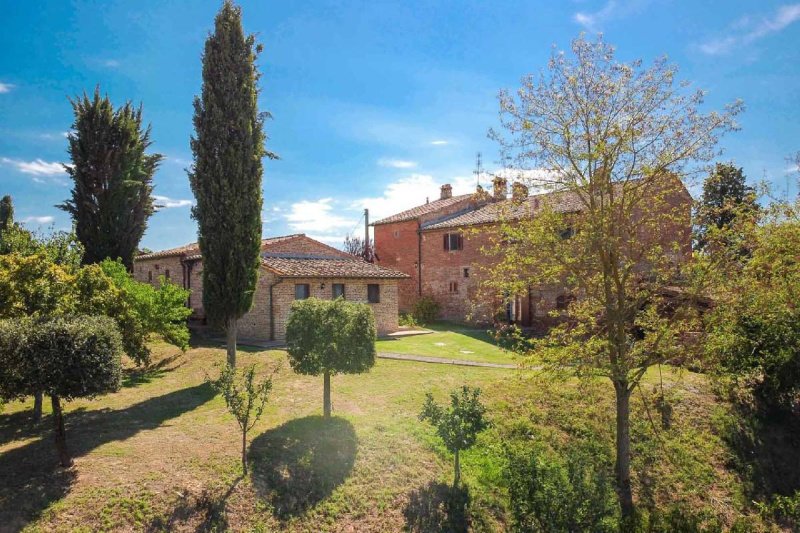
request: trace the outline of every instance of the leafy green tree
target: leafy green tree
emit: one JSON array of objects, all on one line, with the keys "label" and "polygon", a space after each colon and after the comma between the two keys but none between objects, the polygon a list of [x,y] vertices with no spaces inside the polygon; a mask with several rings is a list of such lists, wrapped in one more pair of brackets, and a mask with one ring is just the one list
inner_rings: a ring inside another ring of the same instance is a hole
[{"label": "leafy green tree", "polygon": [[61,465],[67,467],[73,463],[67,448],[62,402],[78,398],[93,398],[101,394],[118,390],[121,378],[121,343],[119,333],[113,320],[107,317],[77,316],[36,320],[24,318],[0,321],[0,395],[6,400],[19,398],[42,391],[51,398],[55,431],[55,443]]},{"label": "leafy green tree", "polygon": [[372,310],[365,304],[348,302],[340,298],[332,301],[311,298],[294,302],[287,324],[286,339],[290,365],[296,373],[316,376],[323,373],[324,379],[323,404],[325,417],[329,419],[331,412],[331,376],[338,373],[355,374],[366,372],[375,364],[376,351],[375,347],[376,331]]},{"label": "leafy green tree", "polygon": [[201,95],[194,100],[194,135],[191,140],[194,163],[188,176],[196,201],[191,213],[198,223],[198,242],[203,258],[203,301],[208,321],[226,330],[228,364],[235,366],[236,356],[237,320],[251,308],[260,264],[262,191],[262,157],[276,157],[264,148],[263,122],[267,114],[259,113],[257,104],[259,75],[255,62],[259,49],[252,35],[245,36],[242,26],[241,8],[229,0],[225,0],[215,19],[215,30],[206,40],[203,58]]},{"label": "leafy green tree", "polygon": [[[624,522],[631,524],[635,511],[631,484],[630,397],[649,367],[673,358],[682,350],[681,341],[697,324],[690,290],[685,298],[668,300],[668,292],[678,281],[688,253],[690,216],[687,193],[680,180],[716,155],[719,135],[736,128],[735,117],[743,107],[737,102],[721,112],[702,113],[703,92],[687,92],[685,85],[676,83],[676,67],[661,59],[645,69],[639,61],[624,64],[616,59],[614,48],[601,39],[592,42],[581,37],[572,41],[572,55],[555,52],[542,75],[526,77],[519,91],[500,93],[501,131],[492,131],[509,165],[519,169],[540,169],[529,177],[531,187],[554,191],[554,195],[541,202],[534,217],[501,212],[504,219],[484,252],[494,259],[481,289],[496,297],[526,296],[530,287],[555,287],[564,290],[565,309],[557,311],[562,323],[535,345],[553,368],[569,369],[583,376],[606,376],[614,386],[616,407],[616,473],[618,494]],[[566,213],[557,200],[567,193],[576,203]]]},{"label": "leafy green tree", "polygon": [[68,138],[72,166],[65,166],[74,183],[70,198],[58,207],[71,215],[77,236],[85,249],[83,260],[85,264],[97,263],[107,258],[121,259],[128,270],[132,270],[134,254],[147,226],[148,219],[154,212],[152,179],[163,155],[145,153],[151,144],[149,126],[143,129],[141,104],[137,109],[130,101],[116,110],[107,95],[101,98],[98,86],[91,99],[87,94],[70,100],[74,114],[74,122]]},{"label": "leafy green tree", "polygon": [[697,249],[702,250],[709,243],[708,231],[718,231],[731,226],[737,217],[750,216],[758,212],[758,207],[755,188],[746,184],[746,178],[741,167],[737,168],[733,163],[717,163],[714,169],[704,181],[702,196],[696,208],[696,233],[695,237]]},{"label": "leafy green tree", "polygon": [[234,366],[226,365],[222,370],[219,379],[212,383],[216,390],[223,395],[229,412],[234,416],[240,428],[242,435],[241,445],[242,443],[241,456],[243,471],[246,475],[248,471],[247,458],[247,435],[261,417],[272,389],[274,372],[269,376],[260,381],[256,381],[255,364],[242,370],[240,374]]},{"label": "leafy green tree", "polygon": [[0,201],[0,233],[6,230],[14,224],[14,211],[12,199],[10,195],[5,195]]},{"label": "leafy green tree", "polygon": [[461,475],[460,466],[460,452],[473,446],[477,439],[478,434],[488,427],[488,423],[484,418],[486,409],[480,401],[480,389],[464,386],[450,393],[451,401],[449,407],[440,406],[435,402],[431,393],[426,393],[426,400],[418,419],[424,421],[429,421],[436,429],[438,435],[442,440],[449,451],[454,454],[454,487],[458,487]]}]

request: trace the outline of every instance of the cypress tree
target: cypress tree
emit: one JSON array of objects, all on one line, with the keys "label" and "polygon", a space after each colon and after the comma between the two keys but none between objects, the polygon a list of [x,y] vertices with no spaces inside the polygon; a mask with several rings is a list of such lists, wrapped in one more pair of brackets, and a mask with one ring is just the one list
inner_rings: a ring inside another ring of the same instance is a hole
[{"label": "cypress tree", "polygon": [[198,221],[198,241],[203,259],[203,302],[209,322],[226,330],[228,364],[235,367],[236,353],[237,320],[251,308],[258,272],[262,225],[261,219],[262,197],[262,157],[276,157],[264,149],[263,121],[267,114],[258,112],[257,100],[259,76],[255,62],[260,49],[252,35],[245,35],[242,26],[240,7],[226,0],[215,18],[214,32],[206,39],[203,57],[201,95],[194,100],[194,120],[195,134],[190,141],[194,162],[189,174],[190,183],[197,202],[191,214]]},{"label": "cypress tree", "polygon": [[0,201],[0,232],[4,231],[13,225],[14,221],[14,212],[12,199],[10,195],[5,195]]},{"label": "cypress tree", "polygon": [[85,249],[83,264],[98,263],[107,258],[120,259],[128,270],[132,270],[134,254],[147,226],[147,221],[154,211],[152,178],[163,156],[145,153],[150,145],[150,126],[142,129],[142,106],[135,108],[130,100],[116,110],[106,94],[102,99],[97,87],[91,100],[87,94],[70,101],[74,114],[73,130],[68,137],[72,165],[65,167],[74,182],[72,197],[57,207],[72,215],[77,237]]}]

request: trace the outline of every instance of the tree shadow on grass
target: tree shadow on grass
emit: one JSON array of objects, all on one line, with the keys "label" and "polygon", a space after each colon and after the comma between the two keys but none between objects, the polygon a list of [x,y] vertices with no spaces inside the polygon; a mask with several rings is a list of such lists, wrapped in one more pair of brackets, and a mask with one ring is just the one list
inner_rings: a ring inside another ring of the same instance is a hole
[{"label": "tree shadow on grass", "polygon": [[185,364],[185,360],[177,364],[173,364],[182,357],[183,353],[178,353],[174,355],[160,360],[156,364],[145,367],[126,368],[123,372],[122,387],[127,388],[149,383],[156,379],[162,377],[167,373],[176,370]]},{"label": "tree shadow on grass", "polygon": [[176,505],[168,516],[156,517],[146,528],[147,533],[154,533],[179,529],[186,530],[185,525],[194,520],[195,524],[193,529],[199,533],[222,531],[228,531],[230,527],[228,522],[226,510],[227,501],[244,477],[240,475],[223,492],[218,489],[206,488],[197,494],[182,494]]},{"label": "tree shadow on grass", "polygon": [[424,533],[443,532],[459,533],[468,531],[470,522],[469,515],[470,496],[468,488],[463,485],[455,488],[445,484],[431,481],[429,484],[414,491],[409,496],[409,501],[404,510],[407,531]]},{"label": "tree shadow on grass", "polygon": [[[43,423],[48,429],[41,432],[41,438],[0,454],[0,531],[16,531],[39,516],[44,509],[67,494],[77,475],[76,468],[64,469],[59,467],[51,430],[52,418],[47,416]],[[213,398],[216,393],[207,383],[148,399],[123,409],[77,410],[68,412],[65,417],[67,429],[67,443],[72,457],[80,457],[109,442],[126,440],[141,431],[155,429],[166,421],[193,410]]]},{"label": "tree shadow on grass", "polygon": [[331,494],[348,476],[353,469],[357,448],[357,439],[352,425],[345,419],[334,417],[327,420],[321,416],[310,416],[293,420],[260,435],[251,444],[249,453],[252,470],[253,484],[260,496],[271,505],[277,518],[284,519],[301,514]]}]

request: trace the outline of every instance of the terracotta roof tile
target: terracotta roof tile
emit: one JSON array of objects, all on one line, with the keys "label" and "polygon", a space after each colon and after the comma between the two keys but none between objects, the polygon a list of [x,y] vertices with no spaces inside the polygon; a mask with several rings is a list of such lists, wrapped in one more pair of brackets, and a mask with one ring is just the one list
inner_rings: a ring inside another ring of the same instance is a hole
[{"label": "terracotta roof tile", "polygon": [[399,222],[408,220],[412,220],[419,217],[436,211],[440,209],[448,207],[470,197],[472,194],[465,194],[463,195],[453,196],[446,199],[439,199],[407,210],[385,218],[376,221],[372,223],[373,226],[378,225]]},{"label": "terracotta roof tile", "polygon": [[[185,255],[187,259],[196,259],[200,252],[198,243],[195,242],[178,247],[154,252],[140,255],[135,257],[135,260],[141,260]],[[304,234],[293,234],[291,235],[273,237],[262,239],[262,248],[278,242],[305,236]]]},{"label": "terracotta roof tile", "polygon": [[262,254],[262,264],[277,274],[284,277],[369,278],[382,279],[397,279],[408,278],[408,275],[395,270],[370,263],[356,257],[346,258],[338,256],[318,256],[308,255],[294,256],[286,254]]}]

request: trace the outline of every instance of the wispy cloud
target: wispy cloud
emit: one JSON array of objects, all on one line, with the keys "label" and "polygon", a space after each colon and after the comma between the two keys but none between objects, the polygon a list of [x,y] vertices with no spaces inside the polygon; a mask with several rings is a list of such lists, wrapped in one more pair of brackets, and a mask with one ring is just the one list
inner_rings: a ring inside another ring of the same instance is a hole
[{"label": "wispy cloud", "polygon": [[41,225],[50,224],[54,222],[54,216],[28,216],[21,221],[27,224],[32,224],[30,223]]},{"label": "wispy cloud", "polygon": [[62,140],[68,136],[69,132],[65,132],[53,133],[42,133],[38,135],[39,138],[45,140]]},{"label": "wispy cloud", "polygon": [[288,212],[283,215],[292,231],[322,234],[335,234],[341,231],[341,237],[357,223],[357,219],[344,216],[334,211],[334,199],[329,197],[313,201],[305,200],[291,204]]},{"label": "wispy cloud", "polygon": [[165,161],[181,166],[186,167],[192,164],[192,160],[184,157],[171,156],[167,156]]},{"label": "wispy cloud", "polygon": [[378,160],[378,164],[381,166],[394,168],[403,169],[413,168],[417,166],[417,162],[407,160],[393,159],[389,159],[383,158]]},{"label": "wispy cloud", "polygon": [[635,13],[639,11],[647,5],[648,0],[608,0],[600,9],[592,12],[586,11],[576,12],[573,16],[573,20],[588,30],[594,32],[600,31],[605,24],[611,21],[625,17]]},{"label": "wispy cloud", "polygon": [[121,64],[119,60],[113,59],[106,59],[101,62],[102,66],[109,68],[118,68]]},{"label": "wispy cloud", "polygon": [[63,164],[59,162],[49,162],[38,158],[32,161],[27,161],[2,157],[0,161],[4,164],[12,166],[22,173],[37,176],[58,176],[66,174]]},{"label": "wispy cloud", "polygon": [[746,46],[772,34],[780,32],[795,22],[800,21],[800,3],[781,5],[777,10],[769,15],[756,17],[748,16],[741,18],[729,26],[726,36],[701,43],[698,47],[702,53],[713,56],[726,54],[739,47]]},{"label": "wispy cloud", "polygon": [[0,94],[7,93],[11,91],[15,86],[15,85],[7,83],[0,82]]},{"label": "wispy cloud", "polygon": [[173,199],[166,196],[152,195],[155,202],[157,208],[167,208],[165,209],[174,208],[187,207],[193,205],[193,201],[186,199]]},{"label": "wispy cloud", "polygon": [[431,145],[439,146],[443,145],[447,145],[450,143],[446,140],[435,140],[430,142]]}]

